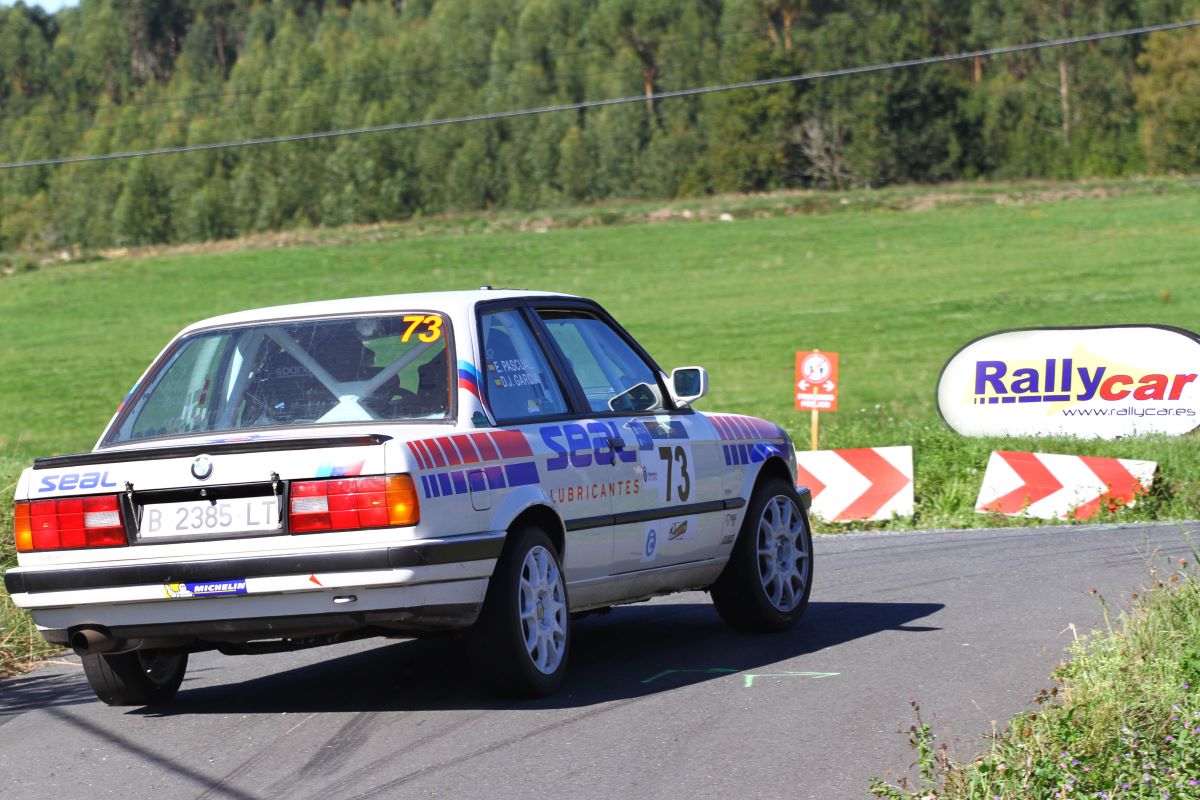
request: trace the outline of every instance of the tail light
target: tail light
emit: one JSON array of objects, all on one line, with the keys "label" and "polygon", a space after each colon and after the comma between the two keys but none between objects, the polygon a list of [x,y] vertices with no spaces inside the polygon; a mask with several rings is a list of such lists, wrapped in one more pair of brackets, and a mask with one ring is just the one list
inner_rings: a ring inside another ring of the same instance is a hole
[{"label": "tail light", "polygon": [[393,475],[292,482],[289,491],[289,528],[292,533],[319,532],[416,525],[419,521],[419,506],[414,483],[409,475]]},{"label": "tail light", "polygon": [[14,506],[15,538],[17,552],[26,552],[95,547],[125,546],[128,542],[121,514],[118,494],[95,496],[61,498],[28,502],[19,500]]}]

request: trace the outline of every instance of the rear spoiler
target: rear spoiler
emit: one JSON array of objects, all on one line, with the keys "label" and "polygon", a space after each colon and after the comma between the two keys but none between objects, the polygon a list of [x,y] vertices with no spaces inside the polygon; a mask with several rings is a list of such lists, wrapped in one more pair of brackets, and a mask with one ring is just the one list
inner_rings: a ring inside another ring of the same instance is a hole
[{"label": "rear spoiler", "polygon": [[251,440],[155,448],[126,449],[36,458],[32,469],[39,470],[110,463],[132,460],[161,460],[202,455],[235,454],[269,451],[316,449],[378,445],[391,440],[391,436],[378,434],[315,438],[275,439],[268,438]]}]

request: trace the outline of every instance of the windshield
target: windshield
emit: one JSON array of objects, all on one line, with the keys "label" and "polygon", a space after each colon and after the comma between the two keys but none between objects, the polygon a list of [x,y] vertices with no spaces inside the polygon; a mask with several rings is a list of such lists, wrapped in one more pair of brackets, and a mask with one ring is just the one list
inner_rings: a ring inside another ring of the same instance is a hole
[{"label": "windshield", "polygon": [[447,323],[440,314],[410,313],[396,315],[277,323],[199,333],[180,341],[151,372],[147,382],[132,396],[104,441],[105,445],[158,437],[294,425],[340,424],[378,420],[446,420],[451,408]]}]

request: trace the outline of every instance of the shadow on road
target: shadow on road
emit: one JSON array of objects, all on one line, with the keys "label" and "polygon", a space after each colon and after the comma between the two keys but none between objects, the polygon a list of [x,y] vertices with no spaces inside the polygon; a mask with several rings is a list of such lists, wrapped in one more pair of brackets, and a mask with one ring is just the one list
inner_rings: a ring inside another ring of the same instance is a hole
[{"label": "shadow on road", "polygon": [[[156,715],[409,710],[522,708],[527,709],[574,708],[644,696],[747,671],[758,670],[855,639],[890,630],[920,632],[938,629],[908,624],[944,608],[937,603],[864,603],[812,602],[804,619],[788,633],[752,636],[736,635],[721,623],[710,604],[680,603],[627,606],[603,616],[582,618],[574,624],[571,663],[565,684],[556,696],[535,700],[495,699],[472,671],[460,642],[450,639],[406,640],[237,683],[189,688],[187,682],[169,707],[133,712]],[[810,669],[837,672],[838,664],[813,664]],[[258,656],[266,671],[274,656]]]},{"label": "shadow on road", "polygon": [[69,666],[52,665],[42,667],[31,673],[0,681],[0,726],[12,717],[31,710],[68,706],[95,701],[95,696],[84,679],[81,670],[77,665]]}]

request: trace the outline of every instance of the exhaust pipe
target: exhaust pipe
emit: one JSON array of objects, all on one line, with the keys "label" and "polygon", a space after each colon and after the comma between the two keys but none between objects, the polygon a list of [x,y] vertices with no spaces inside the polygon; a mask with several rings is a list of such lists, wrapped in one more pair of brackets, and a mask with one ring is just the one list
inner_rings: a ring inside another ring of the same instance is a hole
[{"label": "exhaust pipe", "polygon": [[135,649],[141,641],[131,641],[115,638],[105,631],[98,628],[80,628],[71,634],[69,642],[75,653],[79,656],[118,652],[125,652]]}]

